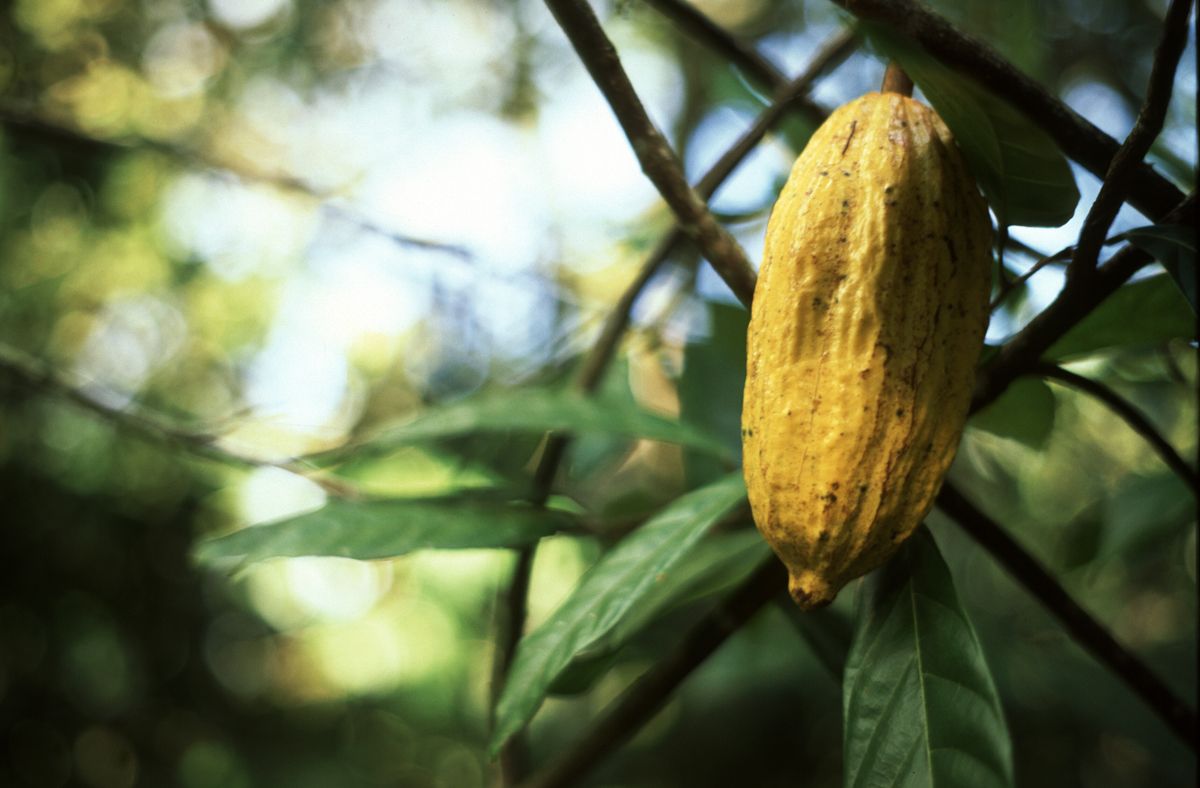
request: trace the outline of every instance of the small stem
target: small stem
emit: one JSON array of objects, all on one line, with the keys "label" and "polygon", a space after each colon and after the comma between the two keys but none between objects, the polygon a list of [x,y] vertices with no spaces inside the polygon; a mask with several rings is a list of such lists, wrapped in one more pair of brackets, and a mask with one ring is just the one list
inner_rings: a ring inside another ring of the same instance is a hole
[{"label": "small stem", "polygon": [[1028,374],[1054,380],[1091,395],[1104,404],[1124,421],[1148,443],[1168,467],[1185,482],[1194,493],[1200,491],[1200,477],[1145,416],[1131,403],[1112,389],[1100,382],[1070,371],[1051,363],[1040,363],[1030,369]]},{"label": "small stem", "polygon": [[895,61],[889,63],[882,81],[880,92],[887,93],[889,92],[911,97],[913,92],[914,85],[911,79],[907,74]]}]

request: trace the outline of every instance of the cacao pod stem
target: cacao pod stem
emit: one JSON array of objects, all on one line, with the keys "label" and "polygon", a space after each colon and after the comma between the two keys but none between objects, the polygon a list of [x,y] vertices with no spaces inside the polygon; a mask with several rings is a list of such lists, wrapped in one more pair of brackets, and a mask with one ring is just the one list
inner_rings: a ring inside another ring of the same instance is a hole
[{"label": "cacao pod stem", "polygon": [[893,60],[887,67],[881,85],[880,92],[887,93],[896,93],[908,97],[912,96],[914,85],[907,73]]}]

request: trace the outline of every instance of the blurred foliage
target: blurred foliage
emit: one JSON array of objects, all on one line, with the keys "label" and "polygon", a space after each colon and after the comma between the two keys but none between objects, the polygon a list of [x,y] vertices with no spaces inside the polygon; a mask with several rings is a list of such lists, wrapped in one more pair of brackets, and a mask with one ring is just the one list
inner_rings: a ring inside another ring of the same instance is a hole
[{"label": "blurred foliage", "polygon": [[[422,551],[387,561],[297,557],[252,564],[231,575],[195,565],[196,541],[320,508],[329,490],[270,463],[355,444],[428,410],[484,418],[373,454],[339,455],[331,479],[408,512],[451,494],[482,511],[526,496],[545,441],[529,428],[572,426],[583,416],[538,398],[568,385],[610,306],[670,224],[608,112],[541,3],[530,0],[16,0],[0,10],[0,343],[50,362],[96,402],[133,414],[151,412],[265,465],[248,469],[192,456],[182,446],[149,442],[0,371],[0,733],[2,786],[482,786],[490,783],[488,704],[495,599],[512,566],[507,550]],[[1194,500],[1141,439],[1100,403],[1060,385],[1024,380],[971,425],[951,475],[1185,698],[1196,697],[1196,513]],[[596,429],[573,444],[551,505],[579,528],[542,540],[532,579],[530,630],[553,618],[590,566],[603,576],[608,546],[682,495],[727,473],[737,447],[745,314],[690,250],[682,248],[646,289],[591,419]],[[1135,697],[1068,639],[1053,618],[937,512],[929,520],[998,688],[1022,787],[1193,785],[1196,760]],[[820,636],[770,608],[708,660],[653,721],[588,780],[597,786],[840,784],[842,695]],[[1142,100],[1163,3],[1134,0],[935,4],[1107,131],[1124,136]],[[675,568],[591,651],[573,655],[530,730],[538,763],[570,746],[600,711],[748,571],[757,550],[742,522],[730,521],[662,562]],[[1129,398],[1187,458],[1196,457],[1194,259],[1126,287],[1056,348],[1053,355]],[[595,3],[642,97],[693,175],[708,166],[766,103],[762,88],[640,1]],[[792,74],[844,19],[828,3],[702,0],[694,4]],[[713,200],[756,259],[771,201],[812,127],[793,117],[765,142]],[[1150,159],[1187,191],[1195,182],[1195,49],[1184,57],[1167,123]],[[1061,272],[1047,267],[994,314],[991,343],[1022,327],[1061,287]],[[817,84],[814,97],[829,108],[877,86],[883,65],[864,50]],[[1073,243],[1080,213],[1063,228],[1020,235],[1042,254]],[[851,589],[829,611],[839,633],[855,608]],[[1085,212],[1097,182],[1076,169]],[[1126,208],[1113,234],[1148,224]],[[1037,258],[1010,251],[1005,262],[1020,273]],[[471,547],[488,518],[464,518]],[[1162,249],[1161,231],[1128,236]],[[691,436],[688,447],[646,439]],[[476,398],[503,404],[481,417]]]}]

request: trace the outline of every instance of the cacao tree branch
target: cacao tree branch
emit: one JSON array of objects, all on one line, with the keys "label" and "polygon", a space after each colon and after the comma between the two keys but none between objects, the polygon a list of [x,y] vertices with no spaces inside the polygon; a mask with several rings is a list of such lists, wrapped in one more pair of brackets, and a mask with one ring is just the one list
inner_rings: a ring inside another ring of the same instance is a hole
[{"label": "cacao tree branch", "polygon": [[546,0],[547,5],[615,114],[637,157],[643,171],[656,187],[675,215],[683,232],[696,243],[705,257],[738,298],[746,305],[751,301],[756,275],[741,245],[714,219],[701,198],[687,183],[678,159],[665,138],[648,117],[621,64],[615,49],[601,27],[594,13],[584,0]]},{"label": "cacao tree branch", "polygon": [[[740,137],[696,183],[694,189],[705,200],[709,199],[768,132],[791,110],[800,107],[799,99],[807,94],[816,78],[844,60],[854,48],[855,37],[847,31],[842,31],[828,39],[819,49],[808,66],[792,80],[784,83],[777,89],[772,102]],[[686,237],[681,228],[677,226],[662,239],[640,269],[637,276],[623,292],[609,315],[599,338],[584,364],[579,380],[580,387],[589,393],[595,389],[627,325],[633,304],[647,283]],[[826,113],[819,109],[822,121]]]},{"label": "cacao tree branch", "polygon": [[[917,43],[941,62],[977,80],[980,84],[1007,101],[1050,134],[1065,154],[1099,177],[1104,177],[1119,147],[1117,142],[1014,66],[987,44],[958,30],[944,18],[916,0],[830,0],[860,19],[885,23]],[[1159,220],[1184,198],[1179,189],[1148,165],[1139,162],[1130,177],[1128,193],[1131,205],[1151,219]]]},{"label": "cacao tree branch", "polygon": [[1089,394],[1103,403],[1146,440],[1167,466],[1187,484],[1194,494],[1200,495],[1200,476],[1180,455],[1145,416],[1127,400],[1112,389],[1100,382],[1083,376],[1051,363],[1039,363],[1030,369],[1028,374],[1054,380]]},{"label": "cacao tree branch", "polygon": [[1145,98],[1132,130],[1111,161],[1098,194],[1086,217],[1077,242],[1074,257],[1067,270],[1068,277],[1089,275],[1094,269],[1107,232],[1125,199],[1143,159],[1162,130],[1170,101],[1175,75],[1187,38],[1187,22],[1192,0],[1172,0],[1163,23],[1163,32],[1156,50]]},{"label": "cacao tree branch", "polygon": [[787,574],[782,564],[773,557],[762,564],[759,569],[734,592],[696,624],[672,652],[640,678],[604,712],[597,724],[580,741],[527,783],[524,788],[556,788],[576,785],[581,777],[610,752],[630,737],[658,712],[674,690],[701,664],[772,599],[785,593]]},{"label": "cacao tree branch", "polygon": [[1070,596],[1045,568],[998,525],[961,494],[949,480],[943,484],[936,504],[952,518],[1052,614],[1056,617],[1079,644],[1109,668],[1155,712],[1170,729],[1195,751],[1197,747],[1197,720],[1195,712],[1165,684],[1135,655],[1126,649]]},{"label": "cacao tree branch", "polygon": [[[774,101],[698,181],[694,190],[707,200],[762,139],[788,111],[797,108],[798,98],[804,96],[818,76],[844,59],[851,50],[855,38],[843,31],[821,46],[808,67],[778,90]],[[612,360],[629,323],[632,307],[648,283],[685,238],[681,229],[677,227],[662,239],[623,292],[609,314],[602,330],[583,362],[576,384],[584,394],[594,394]],[[528,587],[535,547],[525,547],[518,551],[509,587],[505,590],[498,614],[503,617],[497,638],[496,656],[492,672],[492,709],[503,687],[525,625]],[[545,503],[569,445],[570,437],[562,433],[549,435],[535,471],[530,500],[537,506]],[[526,773],[528,765],[527,748],[522,735],[511,737],[499,757],[503,784],[511,785]]]}]

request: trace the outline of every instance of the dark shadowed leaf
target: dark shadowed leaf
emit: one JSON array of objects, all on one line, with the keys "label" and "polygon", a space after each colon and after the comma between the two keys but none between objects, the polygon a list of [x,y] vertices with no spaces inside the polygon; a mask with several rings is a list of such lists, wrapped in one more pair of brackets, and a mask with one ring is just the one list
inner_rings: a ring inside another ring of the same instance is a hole
[{"label": "dark shadowed leaf", "polygon": [[228,535],[201,542],[194,551],[198,560],[209,563],[225,560],[254,561],[277,557],[306,556],[336,556],[360,559],[389,558],[424,549],[502,548],[524,545],[569,526],[573,518],[561,512],[499,502],[456,498],[452,499],[404,499],[377,501],[330,500],[323,508],[276,522],[248,527]]},{"label": "dark shadowed leaf", "polygon": [[1164,471],[1154,475],[1126,477],[1106,504],[1097,556],[1102,559],[1122,560],[1130,562],[1162,549],[1165,542],[1181,537],[1195,523],[1196,503],[1188,484],[1172,473]]},{"label": "dark shadowed leaf", "polygon": [[606,434],[676,443],[729,458],[730,451],[721,441],[692,426],[647,412],[627,402],[601,398],[590,398],[572,390],[523,389],[494,392],[425,410],[409,422],[387,429],[360,445],[342,448],[309,458],[318,463],[337,461],[352,455],[370,454],[389,451],[403,445],[480,433],[557,431],[581,434]]},{"label": "dark shadowed leaf", "polygon": [[1127,240],[1153,256],[1168,272],[1189,302],[1194,312],[1197,308],[1196,254],[1196,228],[1179,225],[1150,225],[1125,232],[1116,238]]},{"label": "dark shadowed leaf", "polygon": [[[706,306],[709,318],[709,337],[689,343],[684,349],[684,364],[679,386],[681,416],[684,420],[701,428],[723,442],[734,456],[740,456],[741,447],[740,424],[746,362],[746,332],[749,314],[742,306],[710,302]],[[685,468],[689,484],[704,484],[720,476],[724,471],[718,460],[708,453],[689,451],[685,453]]]},{"label": "dark shadowed leaf", "polygon": [[710,526],[744,500],[745,490],[740,471],[679,498],[617,545],[586,573],[572,593],[544,624],[520,642],[509,677],[497,705],[495,727],[491,744],[493,754],[531,719],[557,677],[576,655],[588,650],[609,633],[639,606],[660,580],[697,543]]},{"label": "dark shadowed leaf", "polygon": [[970,421],[970,426],[1004,437],[1014,439],[1033,448],[1042,448],[1055,423],[1056,399],[1051,389],[1043,379],[1022,378],[1010,385],[1000,397],[972,417]]},{"label": "dark shadowed leaf", "polygon": [[1011,745],[999,700],[975,631],[959,601],[949,570],[928,530],[922,527],[887,566],[867,578],[862,587],[855,634],[847,660],[844,681],[844,785],[848,788],[867,786],[894,786],[906,788],[999,788],[1013,785]]},{"label": "dark shadowed leaf", "polygon": [[1078,323],[1049,349],[1047,356],[1057,359],[1083,355],[1107,348],[1154,344],[1178,337],[1191,338],[1195,333],[1195,315],[1180,290],[1169,276],[1159,275],[1124,285]]},{"label": "dark shadowed leaf", "polygon": [[899,63],[920,88],[954,135],[990,205],[1002,223],[1027,226],[1060,226],[1073,216],[1079,195],[1069,164],[1052,139],[1037,125],[974,81],[933,59],[918,46],[886,27],[866,22],[862,29],[881,53]]}]

